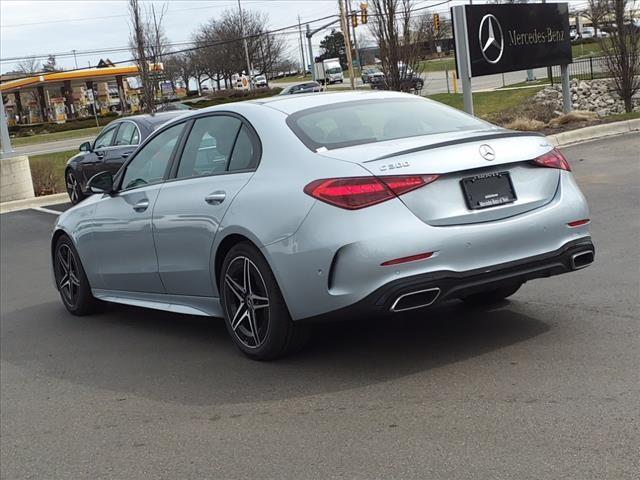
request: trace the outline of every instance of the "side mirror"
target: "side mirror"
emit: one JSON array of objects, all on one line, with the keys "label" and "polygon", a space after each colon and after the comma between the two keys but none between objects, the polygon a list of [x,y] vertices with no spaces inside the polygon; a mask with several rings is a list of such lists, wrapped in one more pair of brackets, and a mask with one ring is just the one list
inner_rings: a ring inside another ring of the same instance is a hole
[{"label": "side mirror", "polygon": [[109,172],[105,171],[96,174],[90,178],[87,184],[89,190],[93,193],[102,193],[111,194],[113,191],[113,175]]},{"label": "side mirror", "polygon": [[91,151],[91,143],[89,142],[83,142],[79,147],[79,151],[83,152],[87,152]]}]

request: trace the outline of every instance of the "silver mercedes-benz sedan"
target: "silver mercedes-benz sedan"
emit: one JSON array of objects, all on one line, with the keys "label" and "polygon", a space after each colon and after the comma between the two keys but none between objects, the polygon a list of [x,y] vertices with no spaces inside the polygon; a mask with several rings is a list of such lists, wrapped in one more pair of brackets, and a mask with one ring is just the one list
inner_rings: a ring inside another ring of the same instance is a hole
[{"label": "silver mercedes-benz sedan", "polygon": [[230,335],[242,352],[255,359],[276,358],[305,344],[312,321],[419,309],[454,298],[477,304],[497,302],[515,293],[528,280],[575,271],[594,262],[594,247],[588,232],[589,209],[564,157],[542,135],[505,130],[435,102],[412,95],[389,92],[349,92],[280,97],[225,105],[188,113],[156,130],[132,155],[115,176],[105,171],[88,181],[93,195],[60,216],[50,242],[55,281],[66,309],[79,316],[91,312],[101,300],[189,314],[224,317]]}]

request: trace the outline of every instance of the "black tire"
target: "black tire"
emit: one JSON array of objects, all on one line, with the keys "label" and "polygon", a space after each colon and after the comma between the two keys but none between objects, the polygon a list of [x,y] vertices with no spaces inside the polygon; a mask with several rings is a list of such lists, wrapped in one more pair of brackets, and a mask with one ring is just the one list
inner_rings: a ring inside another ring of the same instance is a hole
[{"label": "black tire", "polygon": [[522,285],[522,283],[514,283],[516,284],[509,285],[495,289],[470,295],[462,298],[463,301],[471,305],[479,306],[495,304],[516,293]]},{"label": "black tire", "polygon": [[74,205],[86,198],[82,190],[77,174],[73,169],[70,168],[65,171],[65,180],[67,192],[69,196],[71,203]]},{"label": "black tire", "polygon": [[[309,324],[293,322],[274,276],[267,262],[257,248],[248,242],[242,242],[232,247],[227,254],[222,265],[219,282],[222,305],[227,329],[236,346],[247,356],[256,360],[270,360],[284,356],[302,348],[309,338],[311,328]],[[247,292],[247,280],[250,287]],[[242,284],[238,281],[242,277]]]},{"label": "black tire", "polygon": [[63,303],[70,313],[80,316],[92,313],[97,309],[99,302],[92,294],[90,285],[87,278],[78,254],[71,240],[66,235],[62,235],[57,241],[54,249],[53,258],[54,274],[56,285]]}]

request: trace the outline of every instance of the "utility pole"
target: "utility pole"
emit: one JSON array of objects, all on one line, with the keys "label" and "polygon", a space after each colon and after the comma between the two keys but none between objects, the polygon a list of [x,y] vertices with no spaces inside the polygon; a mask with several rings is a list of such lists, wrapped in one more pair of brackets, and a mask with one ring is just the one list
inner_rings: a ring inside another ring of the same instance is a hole
[{"label": "utility pole", "polygon": [[317,82],[316,74],[315,61],[313,57],[312,46],[312,33],[311,33],[309,24],[307,22],[306,27],[306,36],[308,43],[308,50],[310,59],[312,80]]},{"label": "utility pole", "polygon": [[304,72],[306,71],[306,67],[304,50],[304,46],[302,34],[301,21],[300,16],[298,15],[299,37],[299,42],[301,58],[301,64],[303,75],[304,77]]},{"label": "utility pole", "polygon": [[[349,31],[345,10],[345,6],[342,0],[338,0],[340,11],[340,15],[341,27],[345,42],[346,53],[350,78],[351,89],[355,90],[355,77],[353,69],[351,47]],[[344,0],[345,3],[349,0]]]},{"label": "utility pole", "polygon": [[245,53],[247,66],[247,72],[249,80],[249,90],[253,90],[253,81],[252,77],[251,66],[249,57],[247,41],[245,36],[244,23],[244,18],[242,9],[241,4],[241,0],[238,0],[238,5],[240,14],[241,32],[243,39]]},{"label": "utility pole", "polygon": [[73,49],[72,51],[74,56],[75,68],[78,69],[78,65],[76,55],[76,49]]}]

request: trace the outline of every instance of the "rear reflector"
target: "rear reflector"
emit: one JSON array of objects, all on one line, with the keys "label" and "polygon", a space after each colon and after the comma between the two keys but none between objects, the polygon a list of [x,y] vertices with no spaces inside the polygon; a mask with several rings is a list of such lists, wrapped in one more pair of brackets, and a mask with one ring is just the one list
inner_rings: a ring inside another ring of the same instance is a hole
[{"label": "rear reflector", "polygon": [[407,176],[363,177],[354,177],[323,179],[313,181],[304,187],[304,192],[317,199],[338,207],[351,210],[363,208],[383,202],[428,184],[436,180],[439,175],[405,175]]},{"label": "rear reflector", "polygon": [[590,223],[590,219],[582,219],[580,220],[574,221],[567,223],[567,226],[571,228],[573,228],[584,225]]},{"label": "rear reflector", "polygon": [[561,169],[567,171],[571,171],[570,165],[566,159],[560,151],[554,148],[550,151],[539,157],[531,161],[535,165],[542,167]]},{"label": "rear reflector", "polygon": [[389,266],[394,265],[421,260],[429,258],[433,255],[433,252],[425,252],[425,253],[404,257],[399,258],[383,262],[380,266]]}]

